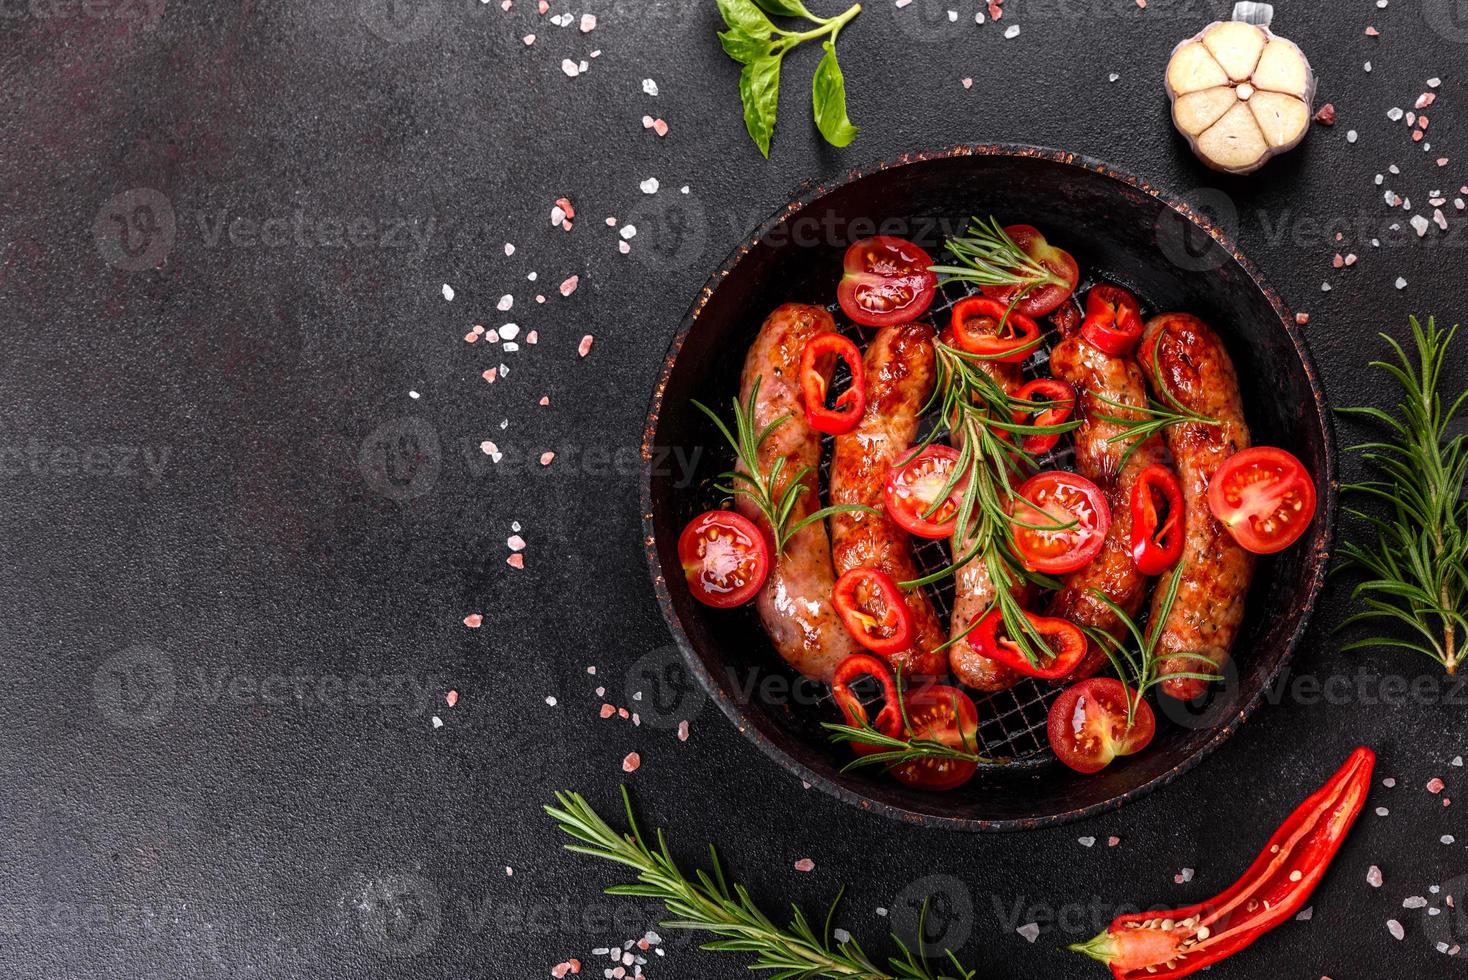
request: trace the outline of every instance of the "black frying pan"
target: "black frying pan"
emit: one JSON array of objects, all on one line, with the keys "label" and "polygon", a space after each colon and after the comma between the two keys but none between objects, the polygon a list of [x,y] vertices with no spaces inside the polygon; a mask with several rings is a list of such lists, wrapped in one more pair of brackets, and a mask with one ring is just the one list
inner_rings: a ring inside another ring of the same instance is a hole
[{"label": "black frying pan", "polygon": [[[1338,501],[1331,418],[1306,345],[1279,298],[1252,266],[1205,218],[1139,179],[1075,154],[1027,147],[986,145],[915,154],[858,171],[834,184],[811,187],[771,218],[712,275],[674,338],[652,399],[644,442],[643,505],[646,547],[659,604],[692,672],[741,731],[798,777],[856,805],[917,824],[967,830],[1016,830],[1076,819],[1117,807],[1184,773],[1224,741],[1253,709],[1294,650],[1324,579]],[[1287,448],[1315,474],[1321,509],[1305,539],[1282,554],[1261,560],[1227,678],[1199,705],[1159,704],[1157,736],[1149,748],[1093,776],[1078,776],[1054,760],[1045,745],[1044,718],[1053,691],[1032,682],[1014,691],[978,699],[983,744],[1017,761],[985,769],[958,791],[939,795],[908,789],[873,769],[842,773],[850,749],[829,743],[818,723],[838,719],[822,686],[803,681],[785,666],[768,642],[753,607],[726,611],[707,608],[692,598],[681,575],[675,545],[684,522],[720,500],[711,478],[731,462],[731,453],[689,399],[728,408],[748,347],[767,313],[784,301],[833,303],[844,250],[854,240],[879,232],[908,237],[939,257],[944,235],[961,230],[969,215],[995,214],[1004,222],[1033,224],[1075,255],[1085,275],[1127,284],[1143,300],[1145,314],[1174,309],[1200,315],[1220,332],[1237,366],[1254,442]],[[657,462],[674,450],[703,450],[693,482]]]}]

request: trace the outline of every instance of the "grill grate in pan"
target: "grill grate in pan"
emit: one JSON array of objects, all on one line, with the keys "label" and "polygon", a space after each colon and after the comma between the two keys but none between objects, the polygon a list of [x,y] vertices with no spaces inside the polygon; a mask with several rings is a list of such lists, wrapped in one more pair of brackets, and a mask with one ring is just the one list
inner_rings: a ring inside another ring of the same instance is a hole
[{"label": "grill grate in pan", "polygon": [[[1034,679],[1026,679],[1011,689],[990,694],[970,690],[979,714],[978,741],[985,756],[1034,763],[1052,757],[1046,730],[1049,708],[1061,690]],[[965,297],[979,293],[977,288],[961,281],[940,286],[927,315],[939,330],[947,323],[952,307]],[[916,565],[923,576],[940,570],[952,563],[948,541],[913,538]],[[1049,376],[1049,354],[1059,336],[1046,318],[1037,320],[1046,330],[1045,339],[1021,368],[1026,379]],[[952,575],[925,588],[943,623],[950,623],[954,589]],[[1074,455],[1070,438],[1065,436],[1055,450],[1039,458],[1042,469],[1071,469]],[[837,303],[829,307],[840,331],[863,348],[872,331],[865,331],[847,319]],[[833,439],[826,436],[821,468],[821,484],[823,495],[829,483]],[[923,419],[920,427],[924,433],[942,424],[936,411]],[[848,380],[846,368],[838,363],[835,385],[839,390]],[[1084,295],[1084,283],[1077,290],[1077,295]]]}]

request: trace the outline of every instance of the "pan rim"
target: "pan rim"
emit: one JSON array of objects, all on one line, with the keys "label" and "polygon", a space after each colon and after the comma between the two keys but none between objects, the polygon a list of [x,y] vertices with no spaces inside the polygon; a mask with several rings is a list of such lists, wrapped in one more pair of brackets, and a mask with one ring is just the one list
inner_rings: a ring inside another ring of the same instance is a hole
[{"label": "pan rim", "polygon": [[[1250,716],[1287,667],[1308,628],[1326,578],[1336,534],[1339,490],[1336,436],[1329,402],[1305,337],[1277,291],[1223,231],[1179,197],[1089,155],[1034,145],[1001,142],[957,145],[905,153],[890,161],[872,162],[827,181],[807,181],[727,255],[701,287],[670,342],[649,403],[641,448],[640,493],[645,557],[660,610],[687,667],[729,720],[768,756],[808,784],[854,806],[905,823],[944,830],[1010,832],[1058,826],[1113,811],[1175,781],[1216,751]],[[706,669],[675,611],[657,551],[652,502],[654,443],[666,388],[683,345],[719,284],[772,229],[834,191],[881,171],[963,156],[1036,159],[1094,172],[1150,196],[1204,231],[1235,261],[1268,302],[1295,351],[1307,379],[1318,424],[1324,436],[1325,461],[1324,529],[1306,562],[1308,584],[1299,617],[1274,668],[1250,698],[1179,764],[1112,798],[1067,812],[1025,818],[991,819],[934,815],[875,800],[815,771],[767,737]]]}]

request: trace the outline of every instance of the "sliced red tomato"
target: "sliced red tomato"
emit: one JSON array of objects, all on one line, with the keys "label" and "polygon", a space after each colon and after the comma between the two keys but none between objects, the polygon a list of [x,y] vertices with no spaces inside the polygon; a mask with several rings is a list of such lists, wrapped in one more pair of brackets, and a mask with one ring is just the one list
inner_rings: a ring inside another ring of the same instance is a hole
[{"label": "sliced red tomato", "polygon": [[[1014,420],[1017,424],[1022,423],[1032,414],[1034,419],[1030,424],[1041,426],[1059,425],[1068,420],[1076,404],[1076,392],[1070,384],[1053,378],[1044,378],[1030,381],[1019,388],[1014,396],[1017,400],[1033,402],[1050,402],[1054,404],[1034,412],[1016,412]],[[1028,454],[1037,455],[1048,452],[1056,446],[1061,438],[1059,433],[1046,434],[1031,434],[1023,437],[1021,448]]]},{"label": "sliced red tomato", "polygon": [[1137,299],[1126,290],[1113,285],[1103,284],[1090,288],[1086,298],[1086,314],[1082,327],[1083,338],[1106,353],[1122,357],[1132,351],[1143,336],[1143,324]]},{"label": "sliced red tomato", "polygon": [[1042,329],[1029,317],[987,296],[971,296],[959,301],[952,309],[951,326],[955,342],[960,349],[985,359],[1006,363],[1023,362],[1041,341]]},{"label": "sliced red tomato", "polygon": [[1058,308],[1075,290],[1079,276],[1078,267],[1073,257],[1065,250],[1049,244],[1042,233],[1030,225],[1010,225],[1002,229],[1021,251],[1044,268],[1049,275],[1027,286],[1015,285],[991,285],[982,287],[982,292],[1006,306],[1013,305],[1020,313],[1033,317],[1044,315]]},{"label": "sliced red tomato", "polygon": [[833,604],[844,625],[856,641],[871,652],[888,655],[900,652],[911,646],[914,634],[914,623],[901,589],[890,574],[873,568],[856,567],[837,578],[833,593]]},{"label": "sliced red tomato", "polygon": [[1127,706],[1133,692],[1114,677],[1089,678],[1066,689],[1050,707],[1047,724],[1049,742],[1058,759],[1073,770],[1088,774],[1098,772],[1118,757],[1134,754],[1147,747],[1155,733],[1155,717],[1149,704],[1144,699],[1138,702],[1131,725],[1127,725]]},{"label": "sliced red tomato", "polygon": [[930,445],[915,457],[890,473],[884,491],[885,507],[889,515],[908,532],[919,537],[938,539],[952,536],[968,479],[965,474],[947,495],[940,499],[939,495],[952,478],[960,457],[959,451],[949,446]]},{"label": "sliced red tomato", "polygon": [[769,548],[764,536],[750,520],[732,511],[714,510],[699,515],[685,527],[679,538],[678,551],[685,576],[694,597],[705,604],[719,608],[737,606],[751,599],[764,584],[771,566]]},{"label": "sliced red tomato", "polygon": [[1161,575],[1176,564],[1181,557],[1184,541],[1184,502],[1180,484],[1175,474],[1165,466],[1151,463],[1140,473],[1133,485],[1130,498],[1130,551],[1138,571],[1147,576]]},{"label": "sliced red tomato", "polygon": [[[1046,471],[1036,475],[1020,486],[1011,507],[1011,527],[1016,555],[1027,570],[1047,573],[1066,573],[1085,566],[1100,552],[1110,523],[1110,510],[1103,493],[1094,483],[1076,474],[1060,471]],[[1067,523],[1075,526],[1054,529]]]},{"label": "sliced red tomato", "polygon": [[[800,382],[808,424],[817,431],[834,435],[846,434],[855,429],[865,412],[866,388],[864,369],[861,353],[852,341],[838,334],[828,332],[816,336],[807,342],[803,350],[800,365]],[[851,375],[850,386],[835,399],[834,408],[826,407],[828,380],[830,374],[828,358],[834,355],[846,363]]]},{"label": "sliced red tomato", "polygon": [[1290,453],[1274,447],[1254,447],[1240,452],[1229,458],[1213,477],[1208,489],[1209,508],[1214,517],[1225,526],[1240,546],[1254,553],[1270,554],[1283,550],[1302,536],[1313,518],[1317,503],[1315,484],[1302,463]]},{"label": "sliced red tomato", "polygon": [[[886,662],[869,654],[854,654],[844,659],[837,669],[832,681],[833,698],[849,725],[856,727],[870,726],[886,736],[899,737],[902,730],[901,710],[898,701],[898,692],[892,671]],[[850,685],[863,677],[871,677],[881,685],[884,700],[875,720],[870,722],[866,707],[852,690]],[[853,750],[860,756],[883,750],[881,747],[865,743],[852,743]]]},{"label": "sliced red tomato", "polygon": [[[908,739],[934,741],[967,752],[977,752],[978,713],[972,699],[962,690],[948,685],[926,685],[907,693],[904,702]],[[951,790],[967,782],[978,769],[975,761],[960,759],[924,758],[903,763],[892,768],[891,774],[902,783],[920,789],[938,791]]]},{"label": "sliced red tomato", "polygon": [[1008,635],[1000,609],[995,607],[986,613],[966,640],[976,652],[1021,674],[1047,680],[1059,680],[1073,673],[1087,653],[1087,639],[1079,627],[1061,618],[1039,616],[1028,612],[1023,613],[1048,648],[1038,651],[1042,659],[1037,663],[1031,663],[1026,657],[1018,642]]},{"label": "sliced red tomato", "polygon": [[867,326],[882,327],[909,322],[921,316],[931,304],[937,283],[937,275],[927,270],[934,263],[928,252],[906,240],[890,236],[876,236],[858,241],[849,247],[844,257],[844,276],[838,288],[838,300],[845,314],[856,323]]}]

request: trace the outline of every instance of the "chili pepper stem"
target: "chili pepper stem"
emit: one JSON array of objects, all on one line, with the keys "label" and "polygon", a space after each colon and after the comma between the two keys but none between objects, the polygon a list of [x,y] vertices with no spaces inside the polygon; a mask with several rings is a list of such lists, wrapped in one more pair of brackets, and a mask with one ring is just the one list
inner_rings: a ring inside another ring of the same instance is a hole
[{"label": "chili pepper stem", "polygon": [[1108,966],[1117,957],[1117,949],[1113,938],[1108,930],[1103,930],[1088,942],[1072,944],[1067,947],[1068,950],[1085,955]]}]

